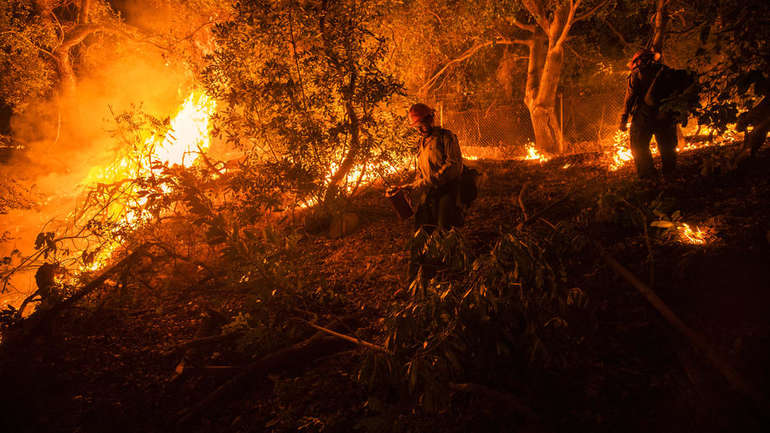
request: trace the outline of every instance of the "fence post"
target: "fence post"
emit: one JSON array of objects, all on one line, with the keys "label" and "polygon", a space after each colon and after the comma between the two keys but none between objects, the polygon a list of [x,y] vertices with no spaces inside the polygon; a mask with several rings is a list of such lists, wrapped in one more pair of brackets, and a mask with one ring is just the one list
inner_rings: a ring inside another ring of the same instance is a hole
[{"label": "fence post", "polygon": [[559,94],[560,104],[560,128],[559,149],[559,153],[562,154],[565,152],[564,143],[564,133],[563,100],[563,92]]},{"label": "fence post", "polygon": [[439,104],[440,127],[442,128],[444,127],[443,116],[443,101],[440,101]]}]

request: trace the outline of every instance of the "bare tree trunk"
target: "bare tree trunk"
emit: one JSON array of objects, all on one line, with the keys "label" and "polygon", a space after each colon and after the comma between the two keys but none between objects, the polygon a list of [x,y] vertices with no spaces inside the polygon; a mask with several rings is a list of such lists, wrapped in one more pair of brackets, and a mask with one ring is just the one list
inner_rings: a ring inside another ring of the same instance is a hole
[{"label": "bare tree trunk", "polygon": [[662,53],[665,30],[666,19],[665,8],[667,0],[656,0],[655,29],[654,36],[650,48],[655,52]]},{"label": "bare tree trunk", "polygon": [[76,86],[76,79],[68,47],[64,49],[57,49],[55,55],[57,62],[57,69],[59,74],[60,84],[60,96],[66,99],[75,94]]},{"label": "bare tree trunk", "polygon": [[[530,52],[530,64],[528,68],[527,85],[525,93],[525,103],[529,110],[537,147],[552,154],[560,151],[562,133],[556,108],[557,93],[564,62],[564,43],[573,24],[588,18],[607,4],[607,0],[596,2],[593,8],[581,14],[576,14],[583,0],[572,0],[560,3],[552,13],[548,14],[545,0],[522,0],[522,4],[533,18],[539,30],[530,25],[518,23],[515,19],[513,24],[521,29],[532,32],[534,39]],[[547,39],[547,48],[543,46]]]},{"label": "bare tree trunk", "polygon": [[351,136],[351,140],[349,149],[339,167],[330,180],[323,202],[327,202],[338,194],[340,185],[353,167],[360,150],[360,124],[358,116],[351,101],[347,101],[345,109],[350,123],[349,128]]},{"label": "bare tree trunk", "polygon": [[80,4],[80,8],[78,18],[78,24],[86,24],[89,19],[89,15],[91,0],[81,0]]},{"label": "bare tree trunk", "polygon": [[541,33],[536,33],[533,38],[530,48],[527,73],[527,77],[525,87],[524,103],[529,109],[531,114],[534,109],[542,72],[544,67],[547,50],[547,44],[545,36]]},{"label": "bare tree trunk", "polygon": [[549,153],[557,153],[559,149],[559,139],[561,135],[561,130],[556,108],[556,101],[557,91],[563,64],[563,47],[549,44],[539,83],[537,95],[530,110],[537,147]]}]

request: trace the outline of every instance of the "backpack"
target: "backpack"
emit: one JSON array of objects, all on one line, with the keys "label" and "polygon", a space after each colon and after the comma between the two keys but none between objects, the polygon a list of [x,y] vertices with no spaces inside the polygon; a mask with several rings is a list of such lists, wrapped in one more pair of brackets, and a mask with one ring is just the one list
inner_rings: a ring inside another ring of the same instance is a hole
[{"label": "backpack", "polygon": [[468,208],[478,196],[478,181],[481,175],[479,171],[473,168],[464,165],[460,179],[459,196],[460,203],[465,207]]},{"label": "backpack", "polygon": [[644,103],[650,106],[657,106],[659,112],[668,114],[677,122],[686,126],[690,114],[700,107],[700,89],[697,78],[697,74],[693,71],[671,68],[663,65],[650,85],[644,97]]}]

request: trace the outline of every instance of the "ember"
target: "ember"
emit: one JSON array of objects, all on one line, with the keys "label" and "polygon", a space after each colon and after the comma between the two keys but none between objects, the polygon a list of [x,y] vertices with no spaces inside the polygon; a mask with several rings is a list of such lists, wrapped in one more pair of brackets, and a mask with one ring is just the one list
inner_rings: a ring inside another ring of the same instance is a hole
[{"label": "ember", "polygon": [[699,245],[704,245],[707,241],[708,235],[708,231],[702,230],[696,226],[693,230],[687,223],[681,223],[678,228],[679,237],[682,242],[692,244]]}]

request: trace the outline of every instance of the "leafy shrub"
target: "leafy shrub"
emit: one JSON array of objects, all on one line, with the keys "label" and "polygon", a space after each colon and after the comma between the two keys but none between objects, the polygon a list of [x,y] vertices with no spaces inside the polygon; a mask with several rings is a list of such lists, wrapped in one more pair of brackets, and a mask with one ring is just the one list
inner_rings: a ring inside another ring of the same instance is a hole
[{"label": "leafy shrub", "polygon": [[358,378],[371,384],[385,380],[401,392],[414,398],[429,413],[448,408],[451,394],[449,387],[451,382],[472,382],[504,387],[523,379],[533,364],[545,369],[565,367],[569,364],[578,338],[569,327],[571,316],[579,312],[586,303],[586,295],[578,288],[567,289],[564,268],[557,256],[562,248],[546,244],[526,234],[503,233],[489,253],[471,261],[461,236],[456,231],[431,233],[417,232],[414,242],[418,244],[416,260],[433,268],[432,277],[426,277],[425,269],[421,266],[409,289],[410,300],[385,320],[386,339],[385,346],[393,355],[370,355],[362,365]]}]

